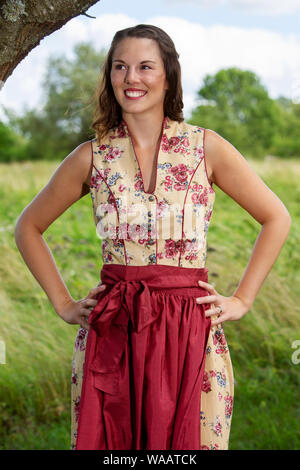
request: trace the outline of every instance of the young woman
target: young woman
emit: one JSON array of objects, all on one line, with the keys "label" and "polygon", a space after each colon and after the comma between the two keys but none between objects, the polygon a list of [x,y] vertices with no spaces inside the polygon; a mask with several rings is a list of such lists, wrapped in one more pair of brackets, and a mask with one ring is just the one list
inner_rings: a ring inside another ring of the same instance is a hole
[{"label": "young woman", "polygon": [[[234,391],[232,366],[222,323],[241,319],[248,311],[280,252],[289,232],[291,218],[285,206],[254,172],[240,153],[227,141],[212,130],[184,123],[180,64],[173,41],[161,28],[142,24],[116,32],[105,62],[94,124],[96,138],[78,145],[61,163],[46,186],[23,211],[16,224],[15,236],[18,247],[29,268],[47,294],[59,317],[67,323],[80,325],[75,343],[72,377],[72,449],[175,449],[228,449]],[[103,266],[100,273],[100,284],[80,300],[72,298],[58,271],[50,251],[42,236],[44,231],[69,207],[89,191],[91,195],[97,231],[102,240]],[[214,183],[254,217],[262,226],[244,275],[235,291],[228,297],[221,295],[208,280],[208,271],[205,266],[207,233],[215,198]]]}]

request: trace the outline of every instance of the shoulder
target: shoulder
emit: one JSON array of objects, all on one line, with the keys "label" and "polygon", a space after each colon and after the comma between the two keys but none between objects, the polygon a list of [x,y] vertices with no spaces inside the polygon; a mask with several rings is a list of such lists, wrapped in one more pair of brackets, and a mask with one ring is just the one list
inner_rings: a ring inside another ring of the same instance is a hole
[{"label": "shoulder", "polygon": [[89,185],[91,169],[92,169],[93,152],[92,141],[94,140],[90,140],[84,142],[80,144],[66,157],[65,161],[69,163],[72,169],[76,174],[80,175],[83,184]]},{"label": "shoulder", "polygon": [[218,184],[226,172],[232,172],[240,162],[246,162],[246,160],[240,152],[227,140],[215,131],[209,129],[205,129],[204,151],[209,174],[213,183]]}]

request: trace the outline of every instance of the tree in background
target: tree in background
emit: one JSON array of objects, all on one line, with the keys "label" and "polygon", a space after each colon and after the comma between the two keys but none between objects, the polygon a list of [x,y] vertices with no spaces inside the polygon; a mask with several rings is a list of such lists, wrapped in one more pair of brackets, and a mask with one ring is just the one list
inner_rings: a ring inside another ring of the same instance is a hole
[{"label": "tree in background", "polygon": [[280,96],[277,101],[279,106],[280,122],[281,123],[280,128],[274,138],[273,146],[271,149],[271,154],[273,154],[284,157],[300,157],[300,103],[295,103],[290,99]]},{"label": "tree in background", "polygon": [[27,54],[40,43],[42,39],[60,28],[71,19],[81,14],[88,16],[85,11],[99,0],[96,0],[33,0],[0,0],[0,88],[11,74],[16,67]]},{"label": "tree in background", "polygon": [[253,71],[244,71],[235,67],[227,69],[222,69],[213,76],[208,74],[204,79],[204,84],[197,93],[201,101],[199,105],[193,112],[188,122],[193,124],[212,129],[228,140],[241,152],[245,152],[253,156],[262,156],[272,147],[281,124],[281,115],[278,103],[269,97],[267,91]]},{"label": "tree in background", "polygon": [[89,43],[76,44],[74,51],[74,57],[68,60],[65,56],[59,57],[52,57],[48,60],[45,76],[42,83],[44,102],[42,110],[27,109],[21,117],[6,107],[4,110],[14,130],[27,138],[27,159],[62,159],[79,144],[94,137],[94,131],[90,128],[94,110],[94,98],[101,74],[101,70],[106,54],[104,49],[97,53]]}]

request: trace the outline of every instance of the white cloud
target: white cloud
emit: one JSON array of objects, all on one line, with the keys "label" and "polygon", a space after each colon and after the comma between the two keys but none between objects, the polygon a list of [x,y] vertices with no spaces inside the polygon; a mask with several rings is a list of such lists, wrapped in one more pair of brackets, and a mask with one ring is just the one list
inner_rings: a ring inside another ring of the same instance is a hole
[{"label": "white cloud", "polygon": [[300,11],[300,4],[299,0],[228,0],[163,0],[169,3],[192,3],[196,4],[200,6],[209,7],[222,7],[224,6],[243,11],[255,14],[269,15],[292,14]]},{"label": "white cloud", "polygon": [[[145,19],[145,23],[159,26],[171,36],[180,55],[180,61],[182,68],[184,99],[185,107],[183,112],[187,119],[192,109],[196,105],[197,91],[201,86],[205,74],[215,74],[219,69],[235,66],[245,70],[253,70],[259,77],[273,98],[282,95],[292,98],[299,93],[300,50],[300,35],[292,34],[280,34],[257,28],[251,29],[218,25],[206,26],[183,19],[174,17],[152,17]],[[38,106],[40,102],[39,84],[45,70],[45,63],[49,53],[64,54],[71,55],[74,44],[80,40],[90,40],[99,51],[102,47],[108,48],[116,31],[140,23],[136,19],[121,15],[101,15],[96,19],[86,23],[78,18],[72,20],[57,32],[47,38],[21,62],[0,93],[0,102],[21,111],[21,106],[24,102],[29,106]]]}]

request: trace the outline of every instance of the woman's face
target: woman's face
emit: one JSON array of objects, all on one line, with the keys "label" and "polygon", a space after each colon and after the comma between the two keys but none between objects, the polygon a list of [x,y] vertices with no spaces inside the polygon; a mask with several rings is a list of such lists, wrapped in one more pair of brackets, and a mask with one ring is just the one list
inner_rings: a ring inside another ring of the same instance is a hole
[{"label": "woman's face", "polygon": [[155,40],[144,38],[126,38],[119,43],[114,52],[112,59],[112,65],[110,77],[115,96],[123,111],[123,114],[130,113],[136,114],[148,111],[154,111],[163,112],[163,107],[165,95],[168,86],[163,62],[161,57],[159,48]]}]

